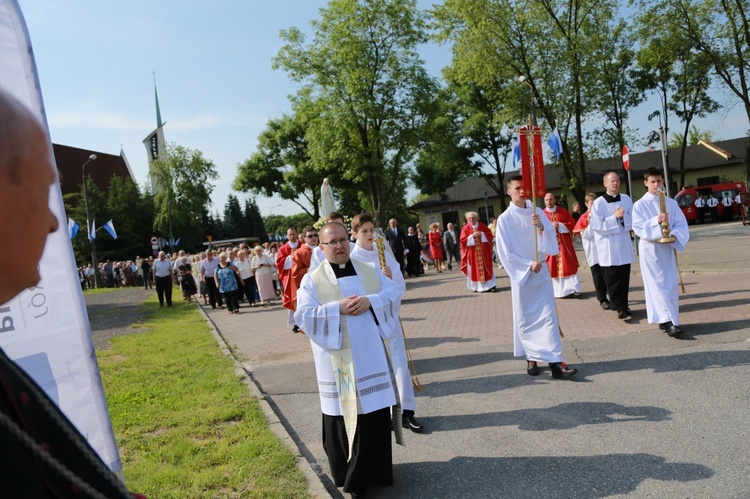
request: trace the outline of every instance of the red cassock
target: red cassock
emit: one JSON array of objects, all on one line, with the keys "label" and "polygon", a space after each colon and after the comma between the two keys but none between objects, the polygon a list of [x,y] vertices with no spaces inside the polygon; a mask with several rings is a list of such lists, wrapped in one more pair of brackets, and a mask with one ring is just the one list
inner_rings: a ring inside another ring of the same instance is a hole
[{"label": "red cassock", "polygon": [[290,289],[292,310],[296,310],[297,303],[296,298],[298,288],[299,289],[302,279],[307,273],[311,263],[312,249],[306,244],[301,244],[298,248],[292,255],[292,266],[290,278]]},{"label": "red cassock", "polygon": [[[291,247],[288,242],[280,247],[276,255],[276,261],[277,273],[283,289],[282,302],[283,307],[294,311],[293,305],[292,290],[290,284],[291,269],[284,269],[286,258],[296,252],[296,249]],[[300,244],[302,243],[298,243],[298,249]]]},{"label": "red cassock", "polygon": [[545,208],[544,213],[551,222],[557,222],[561,225],[566,227],[568,232],[562,233],[558,230],[556,233],[559,250],[559,255],[547,256],[547,263],[552,278],[570,277],[576,275],[579,265],[578,259],[572,241],[572,234],[577,222],[568,211],[557,206],[554,212],[550,212]]},{"label": "red cassock", "polygon": [[432,231],[428,233],[429,246],[430,250],[430,255],[433,260],[443,260],[442,243],[442,238],[441,233]]},{"label": "red cassock", "polygon": [[[484,234],[487,242],[481,242],[481,239],[475,246],[468,246],[467,241],[469,237],[473,237],[475,229],[467,222],[462,229],[460,236],[461,254],[461,271],[468,276],[471,281],[480,282],[486,282],[492,279],[494,275],[492,259],[492,247],[493,235],[489,228],[481,222],[478,222],[478,227],[476,230]],[[471,275],[467,275],[467,267],[471,267]]]}]

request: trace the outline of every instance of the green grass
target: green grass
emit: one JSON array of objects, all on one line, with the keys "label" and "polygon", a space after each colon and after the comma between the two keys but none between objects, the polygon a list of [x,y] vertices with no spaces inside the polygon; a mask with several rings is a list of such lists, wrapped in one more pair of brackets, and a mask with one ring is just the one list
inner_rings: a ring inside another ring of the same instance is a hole
[{"label": "green grass", "polygon": [[107,293],[119,291],[126,288],[118,287],[120,288],[114,287],[110,288],[104,287],[100,287],[102,288],[87,289],[83,290],[84,294],[91,294],[89,295]]},{"label": "green grass", "polygon": [[128,487],[151,498],[244,497],[308,497],[306,480],[297,467],[295,457],[269,429],[264,414],[258,403],[234,372],[234,364],[220,350],[204,319],[195,308],[176,301],[172,309],[158,307],[153,296],[144,304],[148,313],[142,326],[150,329],[144,333],[113,338],[111,349],[97,352],[113,425],[123,464],[123,471]]}]

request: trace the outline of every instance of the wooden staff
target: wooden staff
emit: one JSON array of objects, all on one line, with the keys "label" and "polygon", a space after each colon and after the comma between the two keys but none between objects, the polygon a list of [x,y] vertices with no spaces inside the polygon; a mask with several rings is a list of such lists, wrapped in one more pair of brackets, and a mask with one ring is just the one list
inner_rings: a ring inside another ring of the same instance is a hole
[{"label": "wooden staff", "polygon": [[[413,386],[416,391],[422,393],[424,390],[420,382],[416,372],[411,354],[407,341],[403,324],[399,315],[399,322],[401,326],[407,357],[408,365]],[[376,234],[375,241],[378,250],[379,262],[381,268],[387,266],[384,244],[382,235]]]}]

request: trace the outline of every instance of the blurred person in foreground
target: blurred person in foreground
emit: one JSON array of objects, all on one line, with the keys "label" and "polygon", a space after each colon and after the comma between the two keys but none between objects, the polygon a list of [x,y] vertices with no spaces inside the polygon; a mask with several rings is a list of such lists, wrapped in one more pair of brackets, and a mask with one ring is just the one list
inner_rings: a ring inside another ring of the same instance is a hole
[{"label": "blurred person in foreground", "polygon": [[[0,349],[0,448],[3,454],[0,469],[0,497],[46,498],[51,497],[99,497],[118,498],[133,497],[119,479],[109,470],[86,440],[39,386]],[[26,108],[0,89],[0,213],[13,215],[0,217],[0,238],[24,248],[24,259],[3,259],[0,263],[0,304],[6,303],[24,290],[37,284],[40,279],[38,267],[48,235],[58,229],[58,222],[49,208],[49,188],[57,181],[51,157],[51,146],[43,127]]]}]

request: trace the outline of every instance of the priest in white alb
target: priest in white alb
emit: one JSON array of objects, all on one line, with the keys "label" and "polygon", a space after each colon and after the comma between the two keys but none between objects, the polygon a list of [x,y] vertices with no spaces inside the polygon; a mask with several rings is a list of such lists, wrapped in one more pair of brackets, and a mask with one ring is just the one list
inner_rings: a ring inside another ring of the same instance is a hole
[{"label": "priest in white alb", "polygon": [[396,283],[382,274],[379,269],[350,259],[349,238],[345,227],[335,222],[329,222],[320,229],[320,239],[326,259],[316,270],[304,276],[297,294],[297,309],[294,315],[297,325],[302,328],[310,339],[315,362],[323,422],[323,446],[329,461],[334,483],[348,493],[361,494],[373,486],[393,484],[391,437],[391,428],[400,431],[391,421],[391,407],[397,405],[397,396],[388,354],[384,343],[396,332],[397,317],[392,313],[393,305],[402,295]]},{"label": "priest in white alb", "polygon": [[568,367],[563,361],[561,340],[550,273],[543,258],[559,253],[554,228],[540,209],[535,207],[526,199],[521,176],[513,176],[508,181],[508,194],[511,198],[511,205],[497,220],[496,241],[497,254],[511,280],[514,338],[514,356],[527,358],[527,374],[534,376],[540,374],[538,362],[548,362],[553,378],[561,378],[573,375],[578,371]]},{"label": "priest in white alb", "polygon": [[[644,286],[648,322],[656,324],[671,337],[677,337],[684,332],[679,326],[679,287],[676,251],[683,252],[689,239],[689,231],[686,219],[677,202],[664,195],[664,211],[662,207],[660,193],[663,183],[663,175],[659,169],[651,167],[647,171],[643,178],[648,192],[633,205],[633,229],[639,238],[639,257]],[[658,243],[664,236],[661,223],[666,221],[669,225],[669,234],[675,239],[671,242]]]}]

